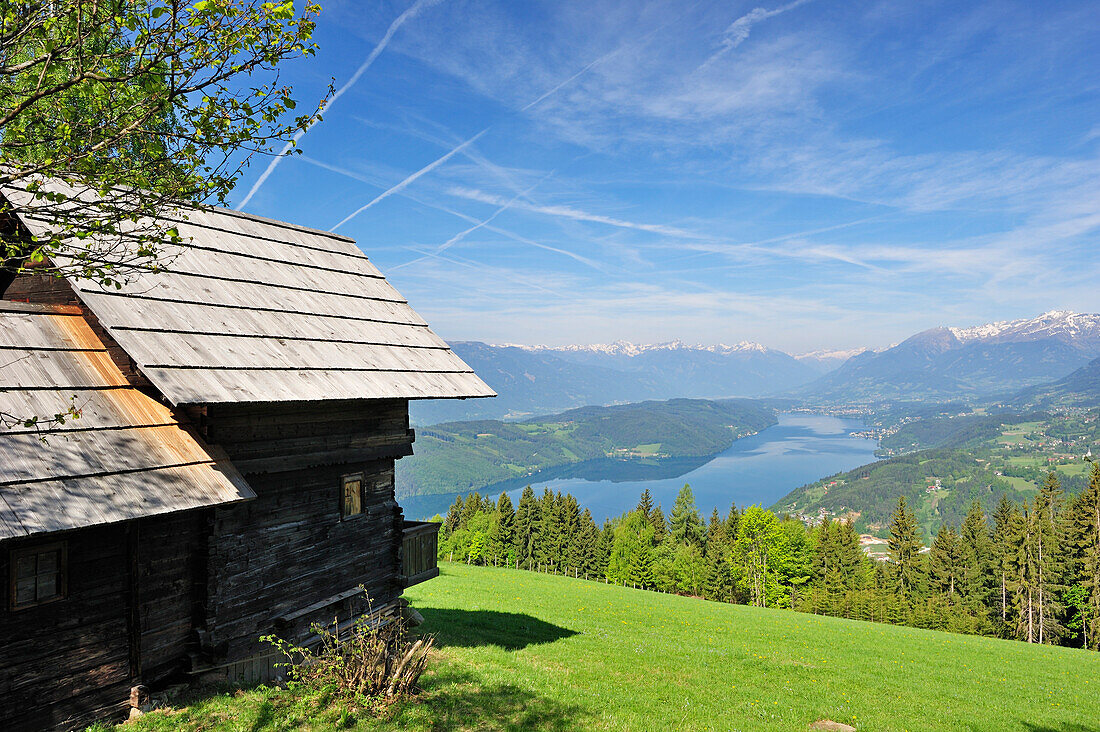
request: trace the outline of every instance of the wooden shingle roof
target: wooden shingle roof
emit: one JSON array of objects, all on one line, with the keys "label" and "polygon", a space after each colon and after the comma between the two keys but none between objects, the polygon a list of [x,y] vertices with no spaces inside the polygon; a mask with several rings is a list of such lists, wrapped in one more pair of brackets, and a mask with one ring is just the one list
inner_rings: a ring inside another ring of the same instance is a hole
[{"label": "wooden shingle roof", "polygon": [[0,540],[252,499],[256,495],[224,455],[203,444],[199,437],[178,421],[170,409],[129,385],[76,307],[30,305],[0,301],[0,411],[23,417],[46,417],[63,412],[72,404],[82,410],[82,418],[49,427],[48,432],[22,427],[0,430]]},{"label": "wooden shingle roof", "polygon": [[[162,271],[137,273],[118,291],[86,281],[70,280],[78,295],[142,372],[173,404],[399,398],[459,398],[496,396],[427,324],[349,238],[222,209],[200,208],[172,218],[185,243],[163,261]],[[22,223],[38,236],[48,231],[49,222],[21,214]],[[8,191],[8,198],[18,207],[19,193]]]}]

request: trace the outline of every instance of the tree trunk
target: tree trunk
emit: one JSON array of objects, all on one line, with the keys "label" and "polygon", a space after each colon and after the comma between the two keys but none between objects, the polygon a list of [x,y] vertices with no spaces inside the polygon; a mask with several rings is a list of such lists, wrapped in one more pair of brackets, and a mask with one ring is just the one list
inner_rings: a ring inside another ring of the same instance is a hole
[{"label": "tree trunk", "polygon": [[1033,596],[1032,589],[1028,587],[1027,596],[1027,643],[1034,643],[1033,602]]},{"label": "tree trunk", "polygon": [[1004,571],[1002,571],[1001,581],[1002,607],[1002,622],[1007,622],[1007,598],[1006,575]]},{"label": "tree trunk", "polygon": [[1038,641],[1041,645],[1044,640],[1045,612],[1044,593],[1043,564],[1043,541],[1042,526],[1040,521],[1039,527],[1038,540],[1038,599],[1039,603],[1038,612],[1039,620],[1038,637]]}]

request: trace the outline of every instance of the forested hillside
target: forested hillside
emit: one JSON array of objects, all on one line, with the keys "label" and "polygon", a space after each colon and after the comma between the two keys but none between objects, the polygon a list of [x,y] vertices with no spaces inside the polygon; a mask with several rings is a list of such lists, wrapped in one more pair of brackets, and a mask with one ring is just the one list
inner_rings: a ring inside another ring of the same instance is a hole
[{"label": "forested hillside", "polygon": [[455,501],[443,522],[439,556],[474,563],[545,571],[736,603],[796,610],[927,628],[1089,648],[1100,648],[1100,466],[1093,465],[1084,490],[1076,498],[1064,495],[1057,471],[1047,473],[1034,497],[1016,503],[1002,493],[993,511],[985,511],[977,500],[968,504],[959,520],[942,523],[934,534],[923,531],[904,497],[896,499],[887,517],[888,550],[880,562],[865,555],[854,523],[826,518],[812,524],[754,506],[732,508],[724,518],[715,509],[706,523],[700,515],[689,486],[684,486],[667,517],[645,490],[636,509],[599,527],[573,496],[525,489],[517,505],[504,493],[495,501],[476,494]]},{"label": "forested hillside", "polygon": [[1022,414],[977,414],[919,419],[902,425],[896,432],[885,436],[880,440],[880,453],[887,456],[931,448],[947,447],[960,448],[975,447],[1001,435],[1005,426],[1050,419],[1050,415],[1042,413]]},{"label": "forested hillside", "polygon": [[659,461],[663,459],[708,456],[724,451],[736,439],[776,423],[775,411],[750,399],[717,401],[677,399],[668,401],[601,407],[586,407],[523,422],[481,421],[446,423],[418,429],[414,456],[401,460],[397,486],[399,495],[438,494],[482,489],[509,480],[527,478],[542,470],[594,460],[615,459]]},{"label": "forested hillside", "polygon": [[1014,484],[963,450],[940,448],[921,451],[873,463],[851,471],[827,477],[793,491],[775,504],[775,510],[807,517],[826,515],[851,517],[859,531],[882,535],[899,497],[904,496],[915,509],[921,526],[926,533],[932,532],[944,522],[959,523],[972,502],[977,500],[987,512],[993,510],[1002,496],[1018,501],[1026,500],[1035,492],[1031,485]]},{"label": "forested hillside", "polygon": [[1045,407],[1092,407],[1100,403],[1100,358],[1092,361],[1054,383],[1037,386],[1023,391],[1013,399],[1012,403],[1020,405],[1037,405]]},{"label": "forested hillside", "polygon": [[1073,414],[977,415],[932,418],[910,422],[880,441],[884,451],[905,453],[800,487],[775,504],[775,509],[809,517],[821,515],[852,516],[858,529],[880,535],[898,498],[905,496],[926,533],[936,532],[943,523],[959,523],[973,500],[991,511],[1003,496],[1019,502],[1035,494],[1048,470],[1056,471],[1067,494],[1078,494],[1086,485],[1088,466],[1085,455],[1100,451],[1100,411]]}]

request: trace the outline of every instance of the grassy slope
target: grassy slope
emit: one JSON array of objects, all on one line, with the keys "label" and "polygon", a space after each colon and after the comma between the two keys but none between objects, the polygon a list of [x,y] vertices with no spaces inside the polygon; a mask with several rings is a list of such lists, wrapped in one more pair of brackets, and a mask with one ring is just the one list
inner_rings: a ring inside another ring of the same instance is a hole
[{"label": "grassy slope", "polygon": [[[1083,732],[1100,725],[1100,654],[723,604],[528,573],[447,564],[441,577],[409,590],[408,596],[427,618],[426,629],[438,633],[442,652],[425,680],[423,703],[403,705],[388,722],[348,720],[352,729],[464,730],[469,729],[550,730],[579,729],[644,730],[803,730],[815,719],[828,718],[869,730],[1017,730]],[[333,729],[333,712],[316,712],[316,701],[284,691],[259,690],[214,698],[180,715],[153,714],[128,730],[244,730]]]}]

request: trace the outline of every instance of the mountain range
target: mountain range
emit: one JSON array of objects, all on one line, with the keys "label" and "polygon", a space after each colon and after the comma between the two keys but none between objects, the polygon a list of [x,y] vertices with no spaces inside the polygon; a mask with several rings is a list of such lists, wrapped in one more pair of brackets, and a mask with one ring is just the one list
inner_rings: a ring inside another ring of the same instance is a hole
[{"label": "mountain range", "polygon": [[832,404],[1001,399],[1030,403],[1056,399],[1073,403],[1070,391],[1084,389],[1086,403],[1100,388],[1100,363],[1072,379],[1070,375],[1100,356],[1100,315],[1052,311],[1034,318],[997,322],[969,328],[939,327],[924,331],[882,350],[820,351],[793,355],[749,341],[730,345],[689,345],[679,341],[642,345],[622,341],[609,344],[556,346],[494,345],[471,341],[451,343],[453,350],[500,394],[496,399],[413,403],[413,418],[419,425],[455,420],[515,418],[578,407],[681,397],[702,398],[792,396],[811,404]]},{"label": "mountain range", "polygon": [[750,342],[733,345],[695,346],[677,342],[648,345],[621,343],[563,347],[496,345],[468,341],[451,343],[453,350],[499,393],[497,398],[484,400],[413,402],[412,419],[419,424],[475,419],[514,418],[585,406],[677,398],[711,398],[760,396],[807,384],[844,359],[819,356],[806,360]]},{"label": "mountain range", "polygon": [[987,398],[1007,394],[1060,379],[1100,356],[1100,315],[1053,311],[1034,318],[1000,322],[969,328],[940,327],[923,331],[890,348],[876,352],[868,351],[853,357],[834,371],[796,390],[798,395],[814,402],[850,404],[897,401],[921,401]]},{"label": "mountain range", "polygon": [[1061,379],[1048,384],[1044,384],[1026,389],[1014,396],[1011,402],[1014,406],[1037,406],[1045,408],[1060,406],[1095,407],[1100,405],[1100,358],[1097,358]]}]

